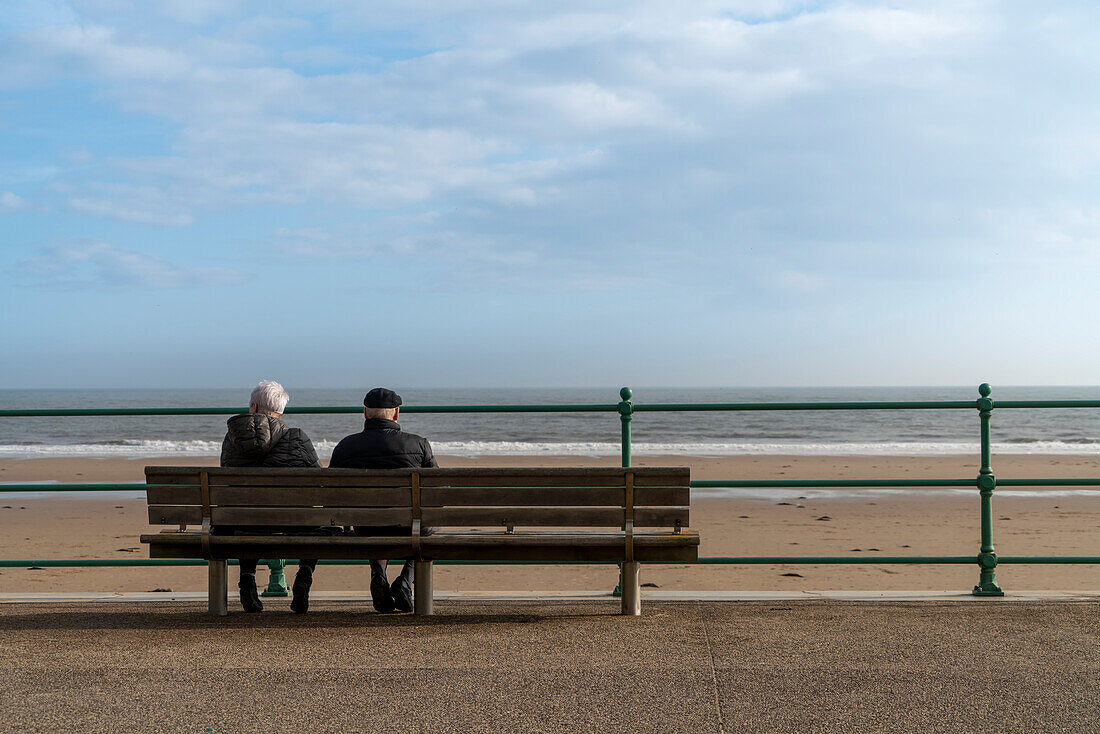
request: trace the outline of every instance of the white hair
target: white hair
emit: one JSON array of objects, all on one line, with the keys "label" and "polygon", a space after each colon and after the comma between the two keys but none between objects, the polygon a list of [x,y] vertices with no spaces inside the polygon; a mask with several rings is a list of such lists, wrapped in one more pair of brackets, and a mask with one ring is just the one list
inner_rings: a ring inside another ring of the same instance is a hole
[{"label": "white hair", "polygon": [[397,408],[372,408],[368,407],[364,409],[366,417],[371,419],[380,418],[392,420],[396,417]]},{"label": "white hair", "polygon": [[251,392],[250,403],[257,405],[257,411],[263,413],[275,413],[282,414],[290,398],[282,386],[276,381],[261,381]]}]

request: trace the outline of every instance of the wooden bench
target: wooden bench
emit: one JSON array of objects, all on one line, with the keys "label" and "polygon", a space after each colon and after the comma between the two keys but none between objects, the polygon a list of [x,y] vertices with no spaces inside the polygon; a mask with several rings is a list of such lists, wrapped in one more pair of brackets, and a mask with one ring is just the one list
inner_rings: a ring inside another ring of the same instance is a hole
[{"label": "wooden bench", "polygon": [[[622,562],[622,614],[640,615],[639,563],[645,562],[678,563],[697,560],[699,534],[688,529],[690,496],[688,468],[400,469],[396,470],[146,467],[150,524],[179,527],[141,536],[152,558],[201,558],[209,560],[209,605],[211,614],[227,614],[227,558],[411,559],[415,560],[414,607],[418,615],[432,614],[432,562],[436,560],[491,560]],[[355,526],[361,535],[220,535],[209,532],[215,526]],[[373,535],[370,527],[408,526],[408,535]]]}]

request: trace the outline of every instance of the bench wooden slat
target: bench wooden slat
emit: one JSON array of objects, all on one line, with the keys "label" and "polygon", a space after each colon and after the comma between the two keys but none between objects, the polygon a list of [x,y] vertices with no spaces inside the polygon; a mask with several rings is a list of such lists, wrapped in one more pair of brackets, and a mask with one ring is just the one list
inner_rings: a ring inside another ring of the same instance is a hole
[{"label": "bench wooden slat", "polygon": [[[358,488],[344,487],[215,487],[210,489],[211,505],[323,506],[346,506],[357,507],[409,505],[411,494],[409,488],[363,487]],[[197,505],[201,503],[199,487],[176,486],[151,486],[146,489],[149,504],[162,504]]]},{"label": "bench wooden slat", "polygon": [[558,487],[562,486],[583,487],[623,487],[625,474],[632,471],[635,476],[635,486],[688,486],[690,474],[688,469],[627,469],[613,468],[555,469],[534,468],[524,469],[443,469],[421,470],[420,486],[424,488],[445,486],[454,487]]},{"label": "bench wooden slat", "polygon": [[366,488],[328,487],[324,488],[300,487],[216,487],[211,489],[211,503],[222,506],[240,505],[259,506],[301,506],[372,507],[409,506],[411,499],[410,488]]},{"label": "bench wooden slat", "polygon": [[[502,530],[482,530],[465,531],[441,530],[421,538],[422,547],[436,545],[449,547],[459,545],[477,546],[497,543],[505,545],[556,545],[571,543],[589,547],[617,546],[623,543],[625,534],[622,530],[607,531],[547,530],[506,532]],[[211,536],[211,544],[247,546],[277,541],[291,547],[304,544],[316,544],[329,545],[335,549],[363,544],[410,545],[410,539],[403,536],[368,536],[346,535],[342,536],[276,535]],[[640,545],[662,546],[681,545],[699,545],[699,531],[686,530],[679,533],[668,531],[639,531],[634,534],[635,542]],[[141,542],[201,545],[201,531],[195,530],[184,531],[167,530],[141,535]]]},{"label": "bench wooden slat", "polygon": [[[509,487],[433,487],[421,489],[421,502],[427,506],[621,506],[624,501],[624,487],[605,488],[599,487],[553,487],[537,488]],[[687,505],[690,501],[690,488],[685,487],[643,487],[635,489],[634,499],[637,506]]]},{"label": "bench wooden slat", "polygon": [[[526,560],[600,562],[614,562],[623,560],[624,540],[622,532],[558,532],[548,531],[508,534],[500,531],[444,532],[422,538],[423,557],[437,560]],[[368,559],[381,557],[398,558],[412,555],[411,543],[405,537],[213,536],[211,540],[211,555],[216,558],[263,557]],[[642,531],[635,534],[635,557],[638,561],[676,563],[694,561],[698,554],[699,534],[692,530],[679,534]],[[201,556],[199,533],[163,532],[141,536],[141,542],[150,544],[150,556],[154,558],[184,558]]]},{"label": "bench wooden slat", "polygon": [[149,525],[202,525],[202,511],[200,507],[194,506],[164,505],[157,505],[149,504],[148,509]]},{"label": "bench wooden slat", "polygon": [[197,505],[201,504],[200,489],[196,486],[188,486],[174,485],[170,486],[160,485],[148,485],[146,490],[148,505]]},{"label": "bench wooden slat", "polygon": [[[625,491],[621,488],[564,487],[526,488],[507,487],[475,488],[435,487],[422,490],[421,501],[426,506],[622,506]],[[411,503],[411,493],[408,488],[296,487],[215,487],[211,487],[211,503],[217,505],[319,506],[393,506]],[[639,506],[680,506],[689,504],[689,487],[643,487],[635,489],[635,504]],[[160,505],[198,505],[201,501],[199,488],[179,484],[147,487],[148,502]]]},{"label": "bench wooden slat", "polygon": [[[498,544],[508,546],[552,546],[564,544],[572,544],[584,547],[614,547],[623,545],[625,534],[621,531],[583,531],[561,530],[517,531],[510,533],[498,530],[494,531],[440,531],[421,539],[421,547],[446,547],[463,546],[472,547]],[[698,544],[698,531],[686,531],[679,533],[668,531],[640,531],[634,533],[634,544],[654,547]]]},{"label": "bench wooden slat", "polygon": [[[499,560],[547,562],[569,561],[583,563],[614,563],[625,561],[623,548],[611,546],[599,548],[560,546],[537,547],[488,546],[473,548],[460,547],[452,548],[440,547],[431,549],[430,553],[424,560],[494,561]],[[411,550],[407,548],[398,551],[392,546],[357,546],[344,549],[334,555],[330,547],[321,545],[301,545],[290,549],[280,543],[268,546],[260,545],[251,546],[247,550],[212,547],[211,557],[217,559],[246,557],[265,558],[331,558],[335,556],[344,559],[413,558]],[[690,546],[658,547],[637,546],[634,552],[635,560],[642,563],[691,563],[697,559],[697,548]],[[166,546],[150,543],[150,558],[194,558],[203,555],[191,546]]]},{"label": "bench wooden slat", "polygon": [[[553,507],[492,508],[457,507],[453,508],[424,508],[421,519],[425,526],[451,527],[455,526],[490,527],[513,525],[518,527],[541,526],[614,527],[623,525],[623,510],[616,508]],[[410,508],[353,508],[215,507],[210,511],[213,525],[249,525],[294,526],[358,525],[365,526],[411,525],[412,515]],[[635,508],[635,527],[673,527],[678,520],[683,528],[689,524],[689,509],[685,507]],[[199,506],[149,505],[149,523],[155,525],[196,525],[202,523],[202,512]]]},{"label": "bench wooden slat", "polygon": [[[326,469],[322,471],[306,468],[206,468],[211,486],[294,486],[304,484],[328,487],[348,487],[361,486],[392,487],[409,486],[409,478],[414,471],[421,474],[421,487],[451,486],[494,487],[572,486],[577,487],[622,487],[626,472],[634,472],[636,486],[687,486],[690,474],[688,468],[595,468],[535,468],[519,469],[505,468],[417,469],[374,470],[368,473],[355,469]],[[197,485],[199,470],[194,467],[146,467],[146,479],[149,484]]]},{"label": "bench wooden slat", "polygon": [[[484,547],[434,547],[425,552],[433,559],[478,561],[483,560],[538,561],[571,561],[583,563],[602,562],[622,562],[626,560],[622,547],[611,545],[605,547],[563,546],[506,546],[489,544]],[[665,547],[643,546],[634,548],[634,560],[643,563],[689,563],[698,559],[697,548],[683,545],[676,545]]]},{"label": "bench wooden slat", "polygon": [[211,513],[213,525],[240,525],[247,524],[281,526],[341,526],[346,525],[369,526],[394,526],[399,525],[412,526],[412,511],[408,508],[296,508],[270,507],[215,507]]},{"label": "bench wooden slat", "polygon": [[[474,507],[449,507],[445,508],[424,508],[423,513],[423,523],[427,526],[445,527],[450,526],[511,526],[521,527],[544,526],[613,527],[624,524],[623,509],[613,508],[564,507],[481,508]],[[673,527],[678,520],[682,526],[687,526],[689,512],[687,507],[670,508],[636,508],[634,518],[635,527]]]},{"label": "bench wooden slat", "polygon": [[[352,470],[354,474],[341,474],[341,470],[298,469],[296,474],[275,473],[287,470],[271,470],[272,473],[251,473],[257,470],[235,470],[251,472],[232,475],[210,471],[209,476],[210,486],[276,486],[291,487],[305,485],[319,487],[410,487],[410,473],[406,470],[398,470],[402,473],[384,475],[366,474],[359,470]],[[151,466],[147,471],[146,480],[149,485],[172,485],[199,486],[199,473],[193,469],[189,472],[176,471],[164,472],[150,472]]]},{"label": "bench wooden slat", "polygon": [[[412,513],[410,508],[293,508],[271,507],[213,507],[211,511],[212,525],[326,526],[333,525],[355,525],[370,526],[411,525]],[[149,505],[149,522],[153,525],[200,525],[202,521],[202,508],[197,506]]]}]

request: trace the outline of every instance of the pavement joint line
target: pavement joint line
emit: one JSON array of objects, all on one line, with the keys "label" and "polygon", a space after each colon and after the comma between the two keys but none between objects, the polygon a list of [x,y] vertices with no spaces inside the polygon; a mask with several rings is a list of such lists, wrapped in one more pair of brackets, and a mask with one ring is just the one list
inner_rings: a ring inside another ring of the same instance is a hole
[{"label": "pavement joint line", "polygon": [[[977,597],[968,592],[945,591],[713,591],[646,590],[641,594],[646,601],[732,602],[813,600],[818,601],[903,601],[992,603],[1049,601],[1054,602],[1089,601],[1100,602],[1100,591],[1008,591],[1004,597]],[[207,591],[186,591],[182,592],[78,592],[0,593],[0,603],[54,603],[63,604],[101,602],[198,602],[207,600]],[[619,601],[608,592],[547,590],[533,591],[457,591],[435,590],[435,601],[539,601],[544,602]],[[310,594],[311,601],[342,602],[370,602],[369,592],[333,592],[317,591]],[[277,603],[284,598],[289,605],[290,597],[266,597],[265,603]],[[230,606],[237,601],[231,597]]]},{"label": "pavement joint line", "polygon": [[700,615],[709,657],[712,686],[716,716],[718,720],[718,730],[719,734],[725,734],[726,730],[721,703],[721,699],[714,652],[709,633],[706,614]]}]

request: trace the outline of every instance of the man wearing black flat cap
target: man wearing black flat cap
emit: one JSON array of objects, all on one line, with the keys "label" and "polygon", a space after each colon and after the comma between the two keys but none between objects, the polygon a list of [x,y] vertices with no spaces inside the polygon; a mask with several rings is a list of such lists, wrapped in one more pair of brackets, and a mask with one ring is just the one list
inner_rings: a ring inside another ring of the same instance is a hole
[{"label": "man wearing black flat cap", "polygon": [[[334,449],[329,466],[333,468],[353,468],[384,469],[414,467],[437,467],[430,443],[423,437],[402,431],[397,421],[403,399],[395,392],[385,388],[374,388],[364,398],[364,431],[344,437]],[[371,560],[371,594],[375,609],[380,612],[400,611],[412,612],[412,587],[414,569],[413,560],[406,561],[399,577],[390,586],[386,574],[387,560]],[[393,528],[371,528],[371,534],[407,535],[411,528],[398,526]]]}]

